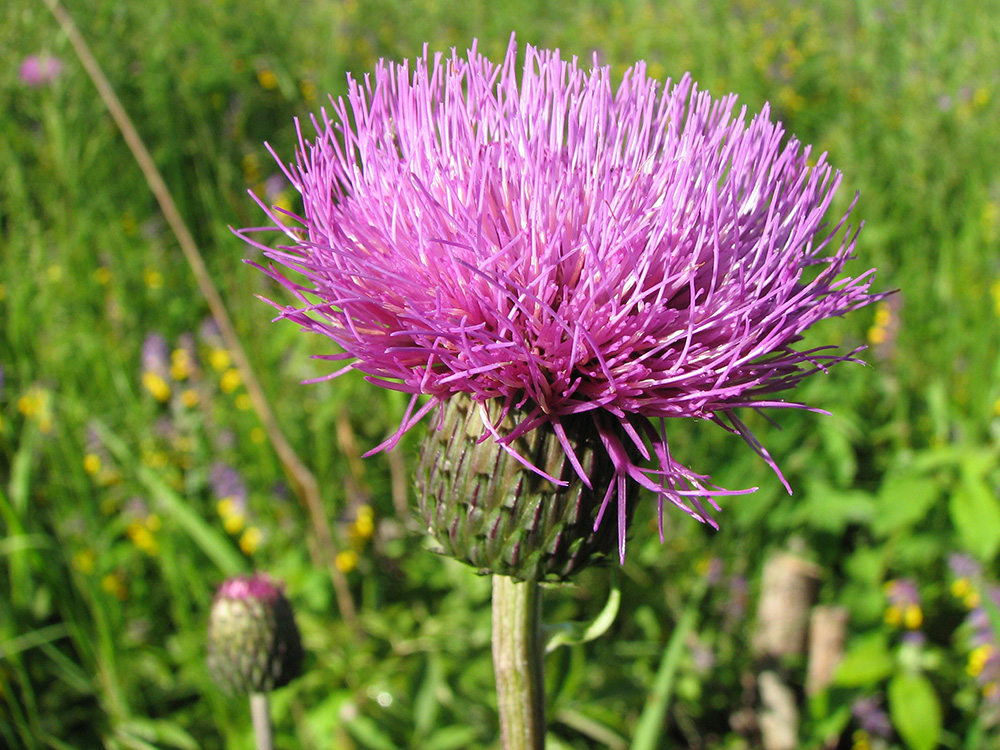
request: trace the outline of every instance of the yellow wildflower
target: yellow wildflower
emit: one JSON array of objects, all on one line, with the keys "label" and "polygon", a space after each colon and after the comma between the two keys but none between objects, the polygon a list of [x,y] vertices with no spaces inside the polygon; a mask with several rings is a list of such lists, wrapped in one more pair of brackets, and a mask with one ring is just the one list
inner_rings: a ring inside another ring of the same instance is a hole
[{"label": "yellow wildflower", "polygon": [[239,546],[242,552],[247,555],[253,554],[259,546],[261,539],[261,531],[255,527],[250,527],[241,535],[239,542]]},{"label": "yellow wildflower", "polygon": [[177,349],[172,352],[170,373],[172,378],[176,381],[180,381],[189,377],[193,371],[193,364],[190,355],[186,349]]},{"label": "yellow wildflower", "polygon": [[867,336],[868,343],[872,345],[878,345],[884,343],[887,338],[887,330],[883,327],[877,326],[873,326],[869,328]]},{"label": "yellow wildflower", "polygon": [[962,599],[972,590],[972,586],[970,582],[967,578],[958,578],[951,583],[950,588],[952,595],[956,598]]},{"label": "yellow wildflower", "polygon": [[128,592],[122,576],[119,573],[113,572],[105,575],[102,579],[102,589],[107,593],[114,596],[120,601],[125,601],[128,597]]},{"label": "yellow wildflower", "polygon": [[223,392],[227,393],[231,393],[237,389],[241,383],[241,379],[239,371],[234,368],[230,368],[223,373],[220,382],[220,387]]},{"label": "yellow wildflower", "polygon": [[157,269],[147,268],[143,275],[144,281],[147,287],[152,290],[157,290],[162,288],[164,282],[162,274]]},{"label": "yellow wildflower", "polygon": [[101,461],[99,455],[92,453],[85,454],[83,461],[83,468],[88,475],[93,476],[99,472],[101,468]]},{"label": "yellow wildflower", "polygon": [[362,541],[371,538],[374,532],[374,516],[372,508],[367,505],[363,505],[358,510],[356,519],[353,525],[351,533],[354,538]]},{"label": "yellow wildflower", "polygon": [[910,604],[905,607],[903,616],[903,620],[905,627],[911,630],[915,630],[919,628],[923,621],[923,615],[922,610],[918,604]]},{"label": "yellow wildflower", "polygon": [[884,616],[884,620],[889,626],[897,627],[903,622],[903,613],[896,605],[890,605],[886,610]]},{"label": "yellow wildflower", "polygon": [[215,370],[221,372],[227,369],[231,363],[231,356],[226,349],[218,348],[213,348],[209,353],[209,363]]},{"label": "yellow wildflower", "polygon": [[48,392],[43,389],[36,387],[31,387],[18,401],[18,409],[23,416],[30,418],[37,417],[48,407],[49,396]]},{"label": "yellow wildflower", "polygon": [[127,535],[136,547],[151,556],[155,556],[159,551],[159,545],[154,533],[142,522],[137,520],[130,523],[127,529]]},{"label": "yellow wildflower", "polygon": [[984,667],[995,651],[992,646],[988,644],[984,644],[972,650],[969,655],[969,659],[966,670],[970,676],[975,677],[981,673]]},{"label": "yellow wildflower", "polygon": [[852,746],[852,750],[871,750],[871,744],[869,734],[863,729],[858,729],[853,733],[852,738],[853,742]]},{"label": "yellow wildflower", "polygon": [[92,549],[86,548],[74,553],[72,560],[72,566],[77,570],[85,575],[89,575],[94,571],[96,562],[96,554]]},{"label": "yellow wildflower", "polygon": [[159,374],[152,372],[145,372],[142,376],[142,382],[145,387],[153,396],[157,401],[166,402],[170,396],[170,387],[166,382]]},{"label": "yellow wildflower", "polygon": [[241,531],[245,525],[245,517],[240,513],[234,512],[223,517],[223,525],[226,532],[231,535],[235,535]]},{"label": "yellow wildflower", "polygon": [[267,68],[264,68],[257,71],[257,77],[260,84],[264,89],[271,90],[277,87],[278,83],[277,78],[273,71]]},{"label": "yellow wildflower", "polygon": [[345,550],[338,553],[335,558],[335,565],[341,572],[348,573],[355,569],[359,560],[358,554],[352,550]]}]

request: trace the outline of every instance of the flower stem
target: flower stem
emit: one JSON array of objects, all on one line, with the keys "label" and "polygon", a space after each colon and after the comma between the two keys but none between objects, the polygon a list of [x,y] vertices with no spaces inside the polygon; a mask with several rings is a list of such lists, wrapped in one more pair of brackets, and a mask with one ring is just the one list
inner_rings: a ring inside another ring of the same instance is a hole
[{"label": "flower stem", "polygon": [[492,620],[493,628],[492,647],[503,750],[544,750],[545,724],[543,653],[540,631],[541,592],[538,582],[519,582],[508,576],[493,575]]},{"label": "flower stem", "polygon": [[254,693],[250,695],[251,715],[255,737],[255,750],[273,750],[273,735],[270,714],[268,693]]}]

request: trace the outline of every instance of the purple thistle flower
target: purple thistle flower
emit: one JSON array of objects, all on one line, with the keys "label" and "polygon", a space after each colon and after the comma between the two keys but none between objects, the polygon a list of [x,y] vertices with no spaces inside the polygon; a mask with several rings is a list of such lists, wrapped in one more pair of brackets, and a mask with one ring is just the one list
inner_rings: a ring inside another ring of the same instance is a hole
[{"label": "purple thistle flower", "polygon": [[[608,66],[587,69],[555,52],[527,46],[520,76],[513,37],[501,66],[472,50],[399,64],[380,62],[373,76],[349,80],[349,94],[312,122],[317,134],[311,142],[300,132],[298,160],[284,171],[303,198],[304,216],[261,206],[275,225],[238,232],[293,275],[272,266],[263,270],[296,295],[298,307],[274,303],[283,318],[333,339],[344,351],[322,357],[350,362],[328,378],[356,368],[377,385],[413,395],[398,432],[375,451],[393,447],[401,435],[457,393],[480,403],[485,430],[508,450],[521,435],[550,426],[583,482],[591,486],[563,423],[587,414],[615,468],[594,527],[617,495],[620,551],[624,555],[626,481],[646,487],[665,500],[714,525],[701,499],[745,492],[720,489],[672,458],[664,420],[681,416],[710,420],[741,436],[783,479],[778,468],[734,410],[741,407],[810,408],[774,396],[833,363],[855,359],[824,347],[802,351],[793,348],[810,325],[870,303],[871,270],[851,279],[839,277],[855,246],[856,231],[835,242],[846,216],[828,233],[822,223],[842,176],[771,122],[768,107],[751,119],[732,95],[716,101],[687,77],[664,86],[648,78],[642,62],[629,69],[615,91]],[[273,249],[252,239],[256,231],[284,232],[292,243]],[[501,437],[497,425],[509,417],[518,426]],[[502,405],[495,423],[485,414],[489,402]],[[516,458],[545,477],[524,455]]]},{"label": "purple thistle flower", "polygon": [[23,60],[19,70],[20,80],[27,86],[33,88],[40,88],[51,84],[62,74],[63,64],[58,58],[47,55],[30,55]]}]

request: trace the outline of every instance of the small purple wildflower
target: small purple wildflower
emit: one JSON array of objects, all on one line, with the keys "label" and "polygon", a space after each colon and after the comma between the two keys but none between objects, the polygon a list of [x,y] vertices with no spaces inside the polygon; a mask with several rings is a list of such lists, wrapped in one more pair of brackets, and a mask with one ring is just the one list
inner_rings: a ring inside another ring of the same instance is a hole
[{"label": "small purple wildflower", "polygon": [[223,347],[223,341],[219,327],[213,317],[206,317],[199,328],[199,337],[204,344],[210,347]]},{"label": "small purple wildflower", "polygon": [[716,664],[717,659],[715,654],[710,646],[699,639],[694,633],[688,639],[687,646],[692,665],[695,673],[702,676],[706,675],[712,671]]},{"label": "small purple wildflower", "polygon": [[245,483],[237,470],[230,466],[221,462],[215,462],[210,468],[210,482],[213,494],[220,499],[230,499],[239,510],[245,512],[247,505],[248,491]]},{"label": "small purple wildflower", "polygon": [[856,699],[851,706],[852,714],[863,730],[872,736],[887,739],[893,734],[892,725],[888,713],[882,708],[880,698],[873,696]]},{"label": "small purple wildflower", "polygon": [[[665,500],[714,525],[701,499],[752,491],[725,491],[672,458],[664,420],[677,417],[709,420],[743,437],[790,488],[770,456],[735,412],[739,407],[810,408],[773,395],[853,355],[793,347],[812,324],[871,303],[872,270],[853,278],[839,276],[854,250],[857,233],[849,227],[839,245],[834,239],[848,217],[827,232],[822,222],[842,175],[771,121],[768,107],[751,119],[732,94],[716,101],[686,76],[665,86],[647,77],[644,62],[630,68],[615,91],[609,67],[583,67],[558,53],[527,46],[520,75],[514,39],[497,67],[473,49],[400,64],[380,62],[373,76],[349,80],[349,94],[312,122],[317,134],[311,142],[300,132],[298,160],[284,172],[303,200],[303,217],[261,204],[274,226],[237,232],[292,275],[273,266],[263,270],[296,295],[299,307],[273,303],[282,318],[332,338],[344,350],[321,358],[350,362],[327,378],[358,368],[376,385],[412,394],[398,433],[374,450],[389,449],[422,418],[456,394],[503,405],[495,425],[481,412],[489,435],[507,448],[522,434],[550,425],[583,481],[589,484],[562,422],[587,413],[616,468],[595,525],[617,495],[620,547],[624,552],[626,481],[640,484]],[[274,250],[252,239],[256,232],[277,230],[292,241]],[[518,425],[502,439],[496,427],[508,417]]]},{"label": "small purple wildflower", "polygon": [[721,582],[724,570],[724,564],[721,558],[713,557],[707,561],[705,568],[705,576],[709,586],[717,586]]},{"label": "small purple wildflower", "polygon": [[131,519],[144,519],[150,515],[150,509],[147,502],[138,496],[132,496],[125,504],[123,510],[126,515]]},{"label": "small purple wildflower", "polygon": [[904,626],[909,630],[918,630],[923,622],[923,615],[920,596],[916,582],[907,578],[901,578],[887,582],[885,589],[888,604],[885,614],[885,619],[888,624],[895,626]]},{"label": "small purple wildflower", "polygon": [[725,600],[722,609],[724,617],[726,630],[731,630],[742,624],[749,605],[749,587],[746,577],[742,575],[733,575],[728,581],[728,596]]},{"label": "small purple wildflower", "polygon": [[897,607],[901,610],[911,606],[920,604],[920,597],[918,588],[916,582],[908,578],[902,578],[900,579],[893,579],[886,584],[886,594],[891,606]]},{"label": "small purple wildflower", "polygon": [[982,575],[982,567],[979,562],[969,555],[962,553],[953,553],[948,556],[948,566],[950,571],[954,577],[961,579],[978,580]]},{"label": "small purple wildflower", "polygon": [[143,342],[141,357],[142,368],[143,372],[153,373],[165,379],[169,378],[170,364],[170,351],[169,344],[163,336],[157,333],[150,333]]},{"label": "small purple wildflower", "polygon": [[283,193],[291,187],[286,176],[283,172],[278,172],[267,178],[264,184],[265,197],[268,202],[273,203],[279,199]]},{"label": "small purple wildflower", "polygon": [[24,59],[20,67],[19,74],[22,83],[31,88],[40,88],[51,84],[62,74],[63,64],[58,58],[48,55],[30,55]]}]

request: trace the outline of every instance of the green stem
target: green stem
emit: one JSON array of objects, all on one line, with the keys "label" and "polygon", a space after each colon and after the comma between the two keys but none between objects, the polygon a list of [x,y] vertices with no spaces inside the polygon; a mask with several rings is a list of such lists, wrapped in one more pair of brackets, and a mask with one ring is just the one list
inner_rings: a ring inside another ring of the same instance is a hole
[{"label": "green stem", "polygon": [[269,706],[269,698],[267,693],[254,693],[250,695],[251,715],[254,730],[256,750],[273,750],[273,734]]},{"label": "green stem", "polygon": [[493,575],[492,619],[493,625],[493,656],[503,750],[544,750],[545,724],[543,661],[543,649],[540,632],[540,616],[541,594],[539,584],[535,582],[519,582],[507,576]]}]

